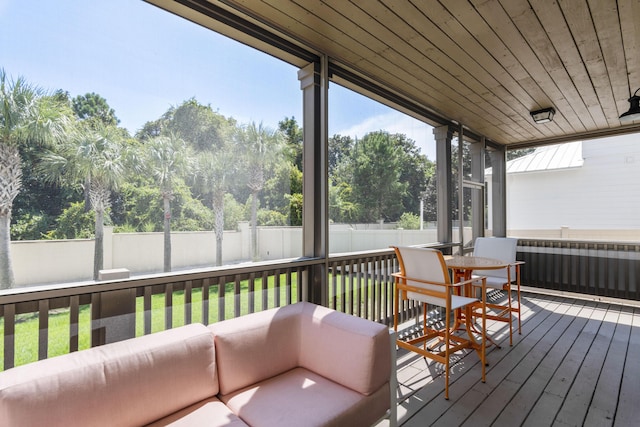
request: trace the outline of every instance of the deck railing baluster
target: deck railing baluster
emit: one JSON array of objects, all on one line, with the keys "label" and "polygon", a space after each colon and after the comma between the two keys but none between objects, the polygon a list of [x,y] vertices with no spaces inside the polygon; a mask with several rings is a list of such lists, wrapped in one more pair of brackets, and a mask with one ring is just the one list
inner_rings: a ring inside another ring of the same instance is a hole
[{"label": "deck railing baluster", "polygon": [[3,369],[8,369],[14,367],[15,355],[15,320],[16,313],[15,304],[8,304],[3,307],[4,331],[4,338],[3,336],[4,346]]},{"label": "deck railing baluster", "polygon": [[347,294],[346,285],[347,279],[346,281],[347,275],[346,264],[343,259],[340,263],[340,307],[339,311],[346,312]]},{"label": "deck railing baluster", "polygon": [[261,289],[262,305],[261,309],[264,310],[268,309],[268,275],[266,271],[263,271],[261,277]]},{"label": "deck railing baluster", "polygon": [[38,338],[38,360],[46,359],[48,356],[48,342],[49,320],[49,300],[40,300],[38,304],[38,321],[39,325]]},{"label": "deck railing baluster", "polygon": [[285,292],[286,304],[288,305],[292,304],[292,270],[291,268],[287,268],[286,273]]},{"label": "deck railing baluster", "polygon": [[165,329],[171,329],[173,326],[173,283],[167,283],[165,290],[165,302],[164,306],[165,310],[164,309],[165,315]]},{"label": "deck railing baluster", "polygon": [[234,317],[239,317],[241,314],[241,289],[240,276],[236,274],[234,282]]},{"label": "deck railing baluster", "polygon": [[190,280],[185,281],[184,298],[184,324],[192,324],[192,286],[193,282]]},{"label": "deck railing baluster", "polygon": [[253,272],[249,274],[248,283],[248,307],[249,313],[252,313],[256,311],[255,300],[255,279],[256,281],[255,272],[254,274]]},{"label": "deck railing baluster", "polygon": [[80,310],[79,305],[79,301],[80,299],[78,295],[74,295],[70,297],[69,322],[69,351],[72,352],[78,351],[79,347],[79,314]]},{"label": "deck railing baluster", "polygon": [[226,289],[226,276],[222,276],[217,279],[217,288],[218,314],[218,321],[223,321],[226,317],[226,305],[225,301]]},{"label": "deck railing baluster", "polygon": [[273,295],[273,296],[275,307],[280,307],[281,303],[280,298],[281,285],[280,287],[280,277],[281,273],[279,269],[276,269],[273,275],[274,280]]},{"label": "deck railing baluster", "polygon": [[210,291],[210,278],[204,278],[202,282],[202,323],[206,325],[210,323],[209,313],[210,311],[209,299]]},{"label": "deck railing baluster", "polygon": [[152,286],[146,286],[144,289],[143,302],[144,318],[143,316],[144,330],[145,335],[152,333]]}]

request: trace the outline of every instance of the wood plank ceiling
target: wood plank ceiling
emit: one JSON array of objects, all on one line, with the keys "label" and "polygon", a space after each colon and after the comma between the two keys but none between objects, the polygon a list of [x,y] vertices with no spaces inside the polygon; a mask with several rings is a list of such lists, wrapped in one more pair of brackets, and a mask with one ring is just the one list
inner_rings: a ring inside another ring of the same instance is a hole
[{"label": "wood plank ceiling", "polygon": [[[458,123],[496,143],[507,145],[511,148],[640,131],[640,121],[624,124],[618,117],[629,109],[628,97],[640,86],[640,1],[636,0],[272,0],[208,0],[212,4],[319,54],[326,54],[332,62],[371,80],[445,119]],[[160,6],[291,62],[295,61],[261,41],[247,38],[241,31],[206,21],[178,3],[203,3],[207,0],[151,0]],[[551,123],[537,125],[531,120],[530,111],[553,106],[557,112]]]}]

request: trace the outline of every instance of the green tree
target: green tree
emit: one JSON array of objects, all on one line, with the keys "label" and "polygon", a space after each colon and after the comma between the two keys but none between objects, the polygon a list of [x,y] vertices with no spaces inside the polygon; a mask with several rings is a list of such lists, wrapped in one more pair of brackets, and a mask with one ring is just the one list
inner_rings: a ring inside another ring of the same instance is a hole
[{"label": "green tree", "polygon": [[247,173],[246,182],[251,194],[251,251],[252,259],[257,260],[257,230],[258,218],[257,216],[259,204],[258,196],[263,189],[269,172],[274,168],[280,158],[284,143],[284,138],[280,132],[264,127],[261,122],[258,126],[254,121],[252,123],[239,129],[238,134],[238,142],[243,154],[244,171]]},{"label": "green tree", "polygon": [[351,223],[360,220],[360,207],[356,201],[353,190],[355,157],[355,147],[356,141],[347,136],[335,135],[328,140],[329,194],[329,216],[332,221],[343,223]]},{"label": "green tree", "polygon": [[68,113],[58,98],[49,95],[43,90],[28,83],[21,77],[15,80],[8,77],[4,69],[0,69],[0,289],[12,288],[15,283],[10,252],[11,232],[10,227],[13,202],[21,190],[23,169],[21,150],[31,150],[37,146],[49,146],[64,138],[68,122]]},{"label": "green tree", "polygon": [[41,213],[33,213],[21,216],[17,218],[11,227],[11,240],[37,240],[42,238],[49,231],[49,227],[52,222],[52,218],[45,214]]},{"label": "green tree", "polygon": [[257,215],[258,223],[264,226],[286,226],[288,217],[284,215],[279,212],[272,210],[263,209],[259,209]]},{"label": "green tree", "polygon": [[289,201],[290,211],[288,216],[290,221],[290,226],[302,226],[303,202],[303,197],[302,193],[295,193],[288,196]]},{"label": "green tree", "polygon": [[[82,122],[85,127],[98,130],[104,127],[114,127],[118,125],[120,121],[116,116],[114,111],[108,104],[105,98],[93,92],[83,95],[79,95],[71,100],[71,106],[78,120]],[[89,194],[90,182],[85,182],[83,188],[84,188],[85,212],[91,211],[91,203]],[[128,135],[123,129],[123,137]]]},{"label": "green tree", "polygon": [[535,147],[532,147],[528,148],[518,149],[512,150],[508,150],[506,153],[506,160],[509,161],[529,154],[535,151]]},{"label": "green tree", "polygon": [[278,123],[278,130],[284,135],[286,146],[285,155],[286,159],[300,171],[303,169],[302,163],[303,145],[303,130],[299,126],[294,116],[290,117],[292,118],[284,117],[286,118]]},{"label": "green tree", "polygon": [[95,93],[88,93],[84,95],[79,95],[72,99],[72,108],[77,117],[82,120],[93,121],[97,121],[106,126],[116,126],[119,124],[120,120],[116,117],[115,112],[108,104],[106,99]]},{"label": "green tree", "polygon": [[[56,227],[56,218],[63,212],[64,208],[74,202],[81,200],[77,188],[70,186],[60,187],[47,182],[36,170],[43,152],[43,147],[37,144],[28,144],[20,147],[21,160],[22,164],[21,191],[14,200],[11,218],[11,240],[35,240],[40,239]],[[73,114],[69,107],[70,103],[68,93],[58,90],[51,96],[60,103],[61,112],[65,111],[69,123],[73,123]]]},{"label": "green tree", "polygon": [[420,217],[414,213],[404,212],[400,217],[398,221],[398,227],[403,229],[412,230],[416,230],[420,228]]},{"label": "green tree", "polygon": [[225,196],[233,184],[233,177],[237,171],[237,162],[234,161],[235,153],[232,138],[236,123],[234,119],[227,119],[207,106],[201,105],[194,99],[190,99],[175,109],[171,121],[167,127],[179,133],[181,137],[187,141],[194,152],[195,160],[193,164],[193,185],[196,195],[206,201],[210,206],[214,214],[214,231],[216,238],[216,265],[222,265],[224,228],[225,220]]},{"label": "green tree", "polygon": [[264,206],[268,209],[277,211],[284,215],[288,219],[289,225],[301,225],[301,218],[290,218],[292,197],[298,195],[302,198],[302,172],[296,167],[288,161],[283,159],[283,160],[274,165],[271,176],[265,183],[262,200]]},{"label": "green tree", "polygon": [[151,139],[144,143],[142,158],[145,171],[149,173],[154,179],[159,188],[163,204],[164,259],[164,271],[167,272],[171,271],[171,202],[174,196],[173,191],[174,191],[173,184],[176,178],[180,177],[184,174],[188,161],[188,156],[185,142],[174,134],[172,133],[167,136],[159,136]]},{"label": "green tree", "polygon": [[328,142],[328,157],[329,175],[335,185],[341,178],[339,169],[340,165],[345,165],[343,164],[348,163],[352,160],[353,150],[355,144],[354,140],[348,136],[342,136],[337,134],[331,137]]},{"label": "green tree", "polygon": [[166,130],[173,132],[189,143],[196,151],[206,151],[219,146],[225,143],[228,136],[226,129],[228,125],[235,126],[235,120],[231,119],[227,119],[222,115],[216,112],[208,105],[203,105],[199,103],[193,98],[188,100],[167,114],[170,118],[166,125]]},{"label": "green tree", "polygon": [[[119,187],[118,193],[114,200],[112,211],[112,217],[118,217],[120,221],[114,223],[118,232],[159,232],[163,230],[164,221],[163,202],[159,196],[157,185],[151,177],[139,175],[130,178]],[[207,230],[213,227],[213,213],[197,199],[193,198],[190,187],[181,179],[174,179],[173,184],[173,198],[171,202],[171,231],[194,231]]]},{"label": "green tree", "polygon": [[216,265],[222,265],[223,245],[222,247],[225,225],[225,202],[228,188],[231,184],[231,178],[235,170],[232,153],[225,143],[225,146],[215,152],[211,151],[200,153],[196,156],[194,173],[198,188],[209,199],[214,216],[214,225],[213,227],[216,238]]},{"label": "green tree", "polygon": [[39,170],[51,181],[64,184],[73,183],[79,183],[89,186],[89,197],[92,209],[95,215],[95,229],[94,234],[95,240],[93,280],[97,280],[104,261],[104,231],[105,215],[111,205],[111,190],[116,190],[125,178],[125,163],[127,158],[124,148],[122,132],[114,126],[106,126],[102,124],[93,124],[89,126],[81,122],[73,131],[57,153],[50,153],[44,159]]},{"label": "green tree", "polygon": [[419,149],[414,141],[401,134],[393,135],[395,143],[401,148],[399,155],[400,169],[401,171],[399,179],[402,182],[407,184],[407,189],[402,198],[402,204],[404,212],[418,213],[420,209],[420,200],[425,192],[429,178],[435,171],[435,163],[431,162],[425,155],[421,154]]},{"label": "green tree", "polygon": [[360,217],[360,207],[352,200],[354,200],[352,187],[346,182],[341,182],[336,185],[330,185],[329,190],[329,216],[332,221],[340,223],[351,223],[357,221]]},{"label": "green tree", "polygon": [[238,223],[243,220],[244,216],[244,206],[236,200],[230,193],[225,194],[224,209],[224,230],[238,230]]},{"label": "green tree", "polygon": [[432,172],[428,177],[425,192],[420,196],[424,198],[424,211],[423,213],[425,221],[437,221],[437,175],[435,172],[435,163]]},{"label": "green tree", "polygon": [[403,198],[407,190],[407,183],[400,181],[402,173],[402,166],[401,159],[402,149],[397,142],[397,137],[384,131],[377,131],[366,135],[358,143],[355,150],[353,189],[354,198],[356,203],[361,206],[362,220],[368,222],[374,222],[379,220],[396,221],[404,210],[402,203]]},{"label": "green tree", "polygon": [[56,239],[85,239],[93,237],[95,222],[95,215],[93,211],[88,212],[84,211],[84,202],[76,202],[71,204],[68,208],[63,211],[56,221],[56,228],[46,235],[47,238]]}]

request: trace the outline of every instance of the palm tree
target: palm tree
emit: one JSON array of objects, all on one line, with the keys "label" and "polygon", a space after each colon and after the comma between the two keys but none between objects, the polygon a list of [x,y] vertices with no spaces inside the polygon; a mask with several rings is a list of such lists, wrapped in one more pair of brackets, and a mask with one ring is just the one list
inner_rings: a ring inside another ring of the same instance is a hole
[{"label": "palm tree", "polygon": [[164,272],[171,271],[171,201],[173,198],[173,181],[178,177],[182,175],[187,164],[188,155],[185,142],[171,132],[168,136],[159,136],[151,139],[145,143],[143,156],[145,168],[154,177],[160,188],[161,195],[163,200],[164,222],[163,226],[164,234]]},{"label": "palm tree", "polygon": [[123,133],[118,127],[94,123],[88,126],[81,123],[77,126],[57,153],[50,153],[44,157],[39,170],[47,180],[60,183],[77,183],[88,187],[89,198],[91,207],[95,214],[95,243],[93,279],[97,280],[104,261],[104,228],[105,214],[111,206],[111,192],[117,189],[125,177],[126,170],[125,166],[126,158],[123,141]]},{"label": "palm tree", "polygon": [[210,195],[211,205],[214,215],[214,231],[216,239],[216,266],[222,265],[222,246],[224,234],[224,203],[225,195],[229,189],[231,178],[235,172],[234,152],[233,154],[227,144],[218,147],[216,151],[206,151],[198,153],[195,166],[195,179],[202,194]]},{"label": "palm tree", "polygon": [[280,132],[264,127],[261,122],[258,126],[254,121],[250,124],[240,129],[238,135],[238,139],[244,158],[247,177],[247,185],[251,194],[251,254],[253,260],[257,260],[257,214],[259,202],[258,197],[260,192],[264,187],[266,180],[265,175],[280,158],[284,144],[284,135]]},{"label": "palm tree", "polygon": [[15,81],[8,78],[4,69],[0,69],[0,289],[12,288],[15,284],[10,253],[10,227],[13,202],[21,190],[22,164],[21,150],[38,146],[47,146],[63,138],[68,121],[68,109],[56,98],[47,94],[40,88],[30,85],[21,76]]}]

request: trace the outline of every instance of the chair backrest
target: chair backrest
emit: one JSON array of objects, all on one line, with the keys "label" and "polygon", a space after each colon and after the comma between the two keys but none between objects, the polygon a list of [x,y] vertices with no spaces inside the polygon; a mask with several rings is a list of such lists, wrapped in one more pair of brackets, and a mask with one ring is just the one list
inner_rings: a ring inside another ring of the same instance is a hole
[{"label": "chair backrest", "polygon": [[[518,239],[514,238],[490,237],[478,237],[475,242],[474,251],[474,256],[497,259],[505,262],[512,263],[516,261],[517,245]],[[488,270],[474,270],[474,273],[484,276],[493,277],[507,278],[507,268],[502,269]],[[511,266],[511,280],[516,280],[516,274],[515,267]]]},{"label": "chair backrest", "polygon": [[[432,282],[446,284],[450,283],[450,279],[446,265],[442,253],[438,250],[427,248],[403,247],[394,247],[399,261],[400,269],[401,274],[408,278],[417,279]],[[434,305],[445,306],[446,302],[443,298],[431,297],[425,297],[424,295],[408,292],[408,298],[424,301]],[[447,291],[443,286],[428,284],[411,280],[407,280],[407,285],[418,287],[442,293]]]}]

